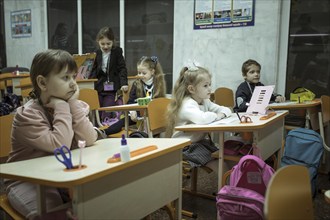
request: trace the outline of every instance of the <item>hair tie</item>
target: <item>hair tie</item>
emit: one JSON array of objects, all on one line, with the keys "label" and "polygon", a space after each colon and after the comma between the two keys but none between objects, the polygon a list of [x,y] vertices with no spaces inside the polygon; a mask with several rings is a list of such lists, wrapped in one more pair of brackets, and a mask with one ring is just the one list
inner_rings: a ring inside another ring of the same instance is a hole
[{"label": "hair tie", "polygon": [[150,58],[156,65],[158,61],[158,57],[156,56],[151,56]]},{"label": "hair tie", "polygon": [[198,69],[199,64],[196,62],[192,60],[188,60],[186,63],[186,65],[185,65],[189,71],[197,71]]}]

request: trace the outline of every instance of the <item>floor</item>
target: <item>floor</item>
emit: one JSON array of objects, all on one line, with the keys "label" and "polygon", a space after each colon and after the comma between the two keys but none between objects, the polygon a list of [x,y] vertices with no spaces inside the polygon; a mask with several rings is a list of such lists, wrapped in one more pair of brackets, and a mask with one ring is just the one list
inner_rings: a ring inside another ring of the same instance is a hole
[{"label": "floor", "polygon": [[[191,218],[186,216],[182,216],[183,219],[188,220],[216,220],[217,211],[216,210],[216,201],[209,199],[201,198],[184,193],[183,192],[182,198],[183,202],[182,206],[183,210],[185,210],[194,212],[197,216],[196,218]],[[212,173],[208,173],[202,169],[199,169],[198,184],[199,190],[206,193],[211,194],[217,191],[217,177]],[[326,203],[323,193],[318,193],[314,199],[314,212],[315,220],[330,220],[330,204]],[[330,180],[328,175],[323,174],[319,173],[318,178],[318,189],[330,189]],[[159,210],[151,215],[151,220],[168,220],[169,218],[168,214],[163,210]],[[189,180],[185,179],[183,181],[183,185],[189,186]]]},{"label": "floor", "polygon": [[[182,198],[182,209],[188,211],[193,212],[198,216],[195,218],[191,218],[186,216],[182,216],[183,219],[188,220],[216,220],[217,211],[216,210],[216,204],[215,200],[207,199],[198,197],[183,193]],[[198,185],[199,191],[210,194],[217,192],[217,176],[213,173],[208,173],[202,169],[199,169],[198,178]],[[318,193],[314,200],[314,210],[315,220],[330,220],[330,204],[327,204],[322,193]],[[330,189],[330,183],[329,176],[321,173],[318,176],[318,185],[319,189]],[[168,220],[170,219],[168,214],[165,210],[161,209],[151,214],[149,219],[156,220]],[[189,186],[190,182],[189,179],[183,178],[183,186]],[[0,209],[0,219],[10,219],[5,217],[4,213]],[[2,191],[3,189],[3,185],[0,185]]]}]

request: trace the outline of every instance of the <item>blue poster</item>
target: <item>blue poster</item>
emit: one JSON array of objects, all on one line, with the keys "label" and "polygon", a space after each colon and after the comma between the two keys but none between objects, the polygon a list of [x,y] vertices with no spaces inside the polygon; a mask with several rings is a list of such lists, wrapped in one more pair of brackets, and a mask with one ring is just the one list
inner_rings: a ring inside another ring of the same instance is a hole
[{"label": "blue poster", "polygon": [[194,21],[194,29],[205,29],[222,28],[239,27],[250,26],[254,26],[254,18],[255,0],[195,0]]}]

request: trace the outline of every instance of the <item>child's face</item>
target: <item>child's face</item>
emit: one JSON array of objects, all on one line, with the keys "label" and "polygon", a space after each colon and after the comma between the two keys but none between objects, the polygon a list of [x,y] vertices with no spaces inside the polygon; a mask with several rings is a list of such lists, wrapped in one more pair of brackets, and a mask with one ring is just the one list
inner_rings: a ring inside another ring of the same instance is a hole
[{"label": "child's face", "polygon": [[153,69],[148,68],[146,65],[139,65],[137,66],[138,76],[142,78],[140,79],[144,82],[146,82],[151,79],[154,75],[155,70]]},{"label": "child's face", "polygon": [[113,41],[110,40],[106,37],[103,38],[98,41],[99,45],[100,48],[102,52],[106,53],[110,52],[111,49],[113,45]]},{"label": "child's face", "polygon": [[211,94],[211,80],[209,76],[208,75],[205,79],[190,90],[191,94],[191,97],[199,103],[201,103],[203,99],[209,99]]},{"label": "child's face", "polygon": [[258,83],[260,80],[260,68],[256,65],[252,64],[249,68],[248,66],[248,71],[246,75],[245,77],[244,75],[245,80],[251,83]]},{"label": "child's face", "polygon": [[76,73],[72,72],[67,72],[67,67],[63,68],[59,73],[51,73],[46,79],[46,90],[41,92],[44,93],[48,97],[54,97],[59,98],[64,100],[68,100],[76,91],[78,86],[77,85],[75,78],[76,77]]}]

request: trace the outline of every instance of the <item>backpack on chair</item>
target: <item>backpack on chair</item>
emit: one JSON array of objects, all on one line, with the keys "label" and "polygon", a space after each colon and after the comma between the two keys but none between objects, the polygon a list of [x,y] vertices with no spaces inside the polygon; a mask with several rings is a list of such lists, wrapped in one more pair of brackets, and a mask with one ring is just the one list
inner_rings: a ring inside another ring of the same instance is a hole
[{"label": "backpack on chair", "polygon": [[246,155],[240,159],[239,163],[232,168],[231,172],[229,185],[226,185],[221,188],[217,195],[217,201],[216,203],[219,217],[223,220],[258,219],[263,220],[263,214],[264,198],[267,186],[274,172],[273,168],[268,165],[260,158],[254,155]]}]

